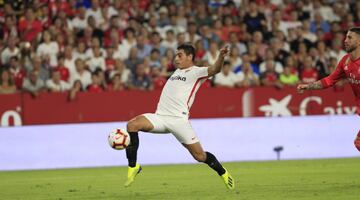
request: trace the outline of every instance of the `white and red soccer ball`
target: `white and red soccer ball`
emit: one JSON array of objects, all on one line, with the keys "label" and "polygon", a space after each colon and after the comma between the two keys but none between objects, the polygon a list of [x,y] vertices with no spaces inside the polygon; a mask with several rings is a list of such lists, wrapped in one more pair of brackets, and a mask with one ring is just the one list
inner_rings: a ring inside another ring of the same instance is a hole
[{"label": "white and red soccer ball", "polygon": [[126,130],[122,129],[113,129],[115,130],[111,131],[108,137],[108,141],[110,146],[114,149],[118,150],[122,150],[126,148],[130,143],[130,136],[129,134]]}]

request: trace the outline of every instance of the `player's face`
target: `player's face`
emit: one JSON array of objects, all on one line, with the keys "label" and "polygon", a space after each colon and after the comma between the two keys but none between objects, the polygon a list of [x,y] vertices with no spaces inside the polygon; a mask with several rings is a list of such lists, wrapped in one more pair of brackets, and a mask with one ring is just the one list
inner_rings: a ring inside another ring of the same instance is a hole
[{"label": "player's face", "polygon": [[345,50],[349,53],[350,53],[356,49],[360,46],[360,35],[354,32],[348,31],[348,33],[347,33],[345,41],[344,40]]},{"label": "player's face", "polygon": [[180,69],[186,68],[192,66],[192,55],[186,55],[184,51],[184,50],[180,49],[182,50],[177,50],[176,53],[174,61],[175,62],[175,66]]}]

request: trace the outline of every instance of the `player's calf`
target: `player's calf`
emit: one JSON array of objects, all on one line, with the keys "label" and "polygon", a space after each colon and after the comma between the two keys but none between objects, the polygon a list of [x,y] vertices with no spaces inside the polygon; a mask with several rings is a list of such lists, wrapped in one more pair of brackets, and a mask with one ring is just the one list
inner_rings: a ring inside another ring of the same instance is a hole
[{"label": "player's calf", "polygon": [[357,151],[360,151],[360,129],[359,131],[355,140],[354,139],[354,143],[355,147],[359,150]]}]

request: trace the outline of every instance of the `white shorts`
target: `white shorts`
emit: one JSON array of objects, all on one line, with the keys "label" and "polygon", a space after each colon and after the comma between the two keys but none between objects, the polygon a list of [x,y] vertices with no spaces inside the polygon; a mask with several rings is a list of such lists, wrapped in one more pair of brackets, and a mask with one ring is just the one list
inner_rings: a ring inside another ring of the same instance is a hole
[{"label": "white shorts", "polygon": [[171,116],[160,115],[152,113],[145,113],[147,114],[143,114],[152,124],[155,127],[149,132],[154,133],[172,133],[177,139],[180,143],[187,144],[192,144],[200,141],[198,139],[188,119],[186,118],[177,117]]}]

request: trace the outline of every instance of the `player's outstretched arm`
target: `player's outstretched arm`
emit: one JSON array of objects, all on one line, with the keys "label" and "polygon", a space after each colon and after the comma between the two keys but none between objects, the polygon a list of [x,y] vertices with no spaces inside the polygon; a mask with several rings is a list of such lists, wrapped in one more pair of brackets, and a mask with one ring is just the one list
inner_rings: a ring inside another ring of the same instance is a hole
[{"label": "player's outstretched arm", "polygon": [[297,87],[297,89],[298,93],[302,93],[306,90],[316,90],[323,89],[323,86],[320,80],[307,84],[299,84]]},{"label": "player's outstretched arm", "polygon": [[209,77],[214,75],[220,72],[223,65],[224,59],[227,56],[230,51],[230,50],[229,46],[224,46],[226,47],[221,48],[217,59],[213,65],[209,67],[208,68],[208,75]]}]

